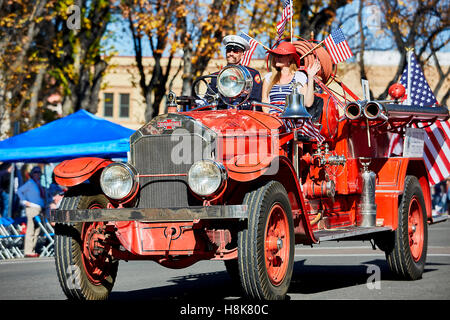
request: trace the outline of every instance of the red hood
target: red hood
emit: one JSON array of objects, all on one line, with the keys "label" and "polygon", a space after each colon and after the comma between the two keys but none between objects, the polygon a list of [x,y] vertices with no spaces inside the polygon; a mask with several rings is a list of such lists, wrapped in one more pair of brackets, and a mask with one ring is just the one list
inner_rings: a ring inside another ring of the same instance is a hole
[{"label": "red hood", "polygon": [[246,132],[246,134],[253,131],[256,133],[262,134],[261,130],[265,130],[267,134],[271,134],[271,130],[283,130],[283,122],[279,119],[273,116],[264,113],[245,110],[238,110],[230,109],[228,110],[205,111],[183,112],[182,114],[196,119],[212,130],[221,135],[233,134],[237,130],[241,130]]},{"label": "red hood", "polygon": [[237,181],[249,181],[255,179],[263,174],[269,169],[273,160],[279,156],[279,137],[287,132],[282,120],[278,118],[264,113],[245,110],[232,110],[186,112],[180,113],[197,120],[220,136],[217,151],[217,160],[223,163],[228,170],[229,177]]}]

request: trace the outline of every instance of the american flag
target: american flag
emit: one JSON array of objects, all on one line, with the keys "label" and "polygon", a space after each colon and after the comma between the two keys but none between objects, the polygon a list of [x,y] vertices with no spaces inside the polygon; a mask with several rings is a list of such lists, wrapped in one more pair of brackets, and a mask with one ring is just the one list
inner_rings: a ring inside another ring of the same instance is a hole
[{"label": "american flag", "polygon": [[303,125],[299,130],[300,133],[306,136],[308,136],[316,140],[321,144],[325,139],[320,133],[320,129],[315,126],[310,119],[309,119],[305,121]]},{"label": "american flag", "polygon": [[335,64],[344,61],[353,56],[353,55],[349,46],[341,29],[339,28],[333,31],[324,41],[327,49],[330,54],[332,59]]},{"label": "american flag", "polygon": [[[429,127],[424,128],[426,133],[425,140],[423,157],[427,168],[430,184],[434,185],[450,176],[450,166],[448,156],[450,153],[450,123],[448,119],[447,121],[437,121]],[[431,106],[437,103],[436,99],[426,80],[422,70],[413,53],[411,51],[409,61],[403,72],[400,82],[406,88],[409,93],[408,101],[411,105],[420,106]],[[392,144],[392,150],[403,144],[401,138],[397,136]],[[429,124],[419,123],[417,127],[421,128]],[[410,68],[410,78],[408,82],[408,68]],[[412,86],[408,89],[408,83]]]},{"label": "american flag", "polygon": [[[298,132],[303,135],[311,138],[315,140],[321,144],[325,139],[320,133],[320,128],[316,127],[313,123],[311,119],[300,120],[296,120],[294,119],[290,121],[288,121],[288,126],[292,128],[297,128]],[[269,114],[276,114],[280,115],[282,113],[276,109],[269,110]]]},{"label": "american flag", "polygon": [[278,38],[277,43],[280,40],[285,30],[286,23],[288,22],[290,18],[292,18],[293,13],[292,10],[291,0],[285,0],[283,4],[283,9],[281,19],[277,24],[276,28],[277,30]]},{"label": "american flag", "polygon": [[245,66],[249,66],[252,56],[258,44],[258,42],[252,38],[243,33],[241,33],[240,36],[241,37],[249,42],[250,45],[250,49],[244,52],[243,58],[241,60],[241,65]]}]

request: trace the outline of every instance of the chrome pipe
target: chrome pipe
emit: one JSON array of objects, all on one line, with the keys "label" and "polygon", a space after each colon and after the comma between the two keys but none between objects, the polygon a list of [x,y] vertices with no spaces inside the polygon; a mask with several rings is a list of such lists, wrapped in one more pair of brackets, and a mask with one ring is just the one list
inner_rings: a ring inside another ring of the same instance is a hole
[{"label": "chrome pipe", "polygon": [[351,102],[347,104],[344,111],[344,115],[350,120],[355,120],[361,117],[362,113],[362,107],[360,103],[355,102]]},{"label": "chrome pipe", "polygon": [[363,227],[372,227],[376,226],[376,216],[377,206],[375,200],[376,174],[372,171],[368,169],[370,162],[363,158],[360,158],[360,161],[363,167],[361,175],[363,184],[363,187],[361,197],[361,201],[359,207],[359,215],[357,225]]},{"label": "chrome pipe", "polygon": [[370,101],[364,106],[363,113],[365,117],[369,120],[374,120],[378,119],[383,120],[388,120],[388,118],[384,113],[384,108],[382,104],[376,101]]}]

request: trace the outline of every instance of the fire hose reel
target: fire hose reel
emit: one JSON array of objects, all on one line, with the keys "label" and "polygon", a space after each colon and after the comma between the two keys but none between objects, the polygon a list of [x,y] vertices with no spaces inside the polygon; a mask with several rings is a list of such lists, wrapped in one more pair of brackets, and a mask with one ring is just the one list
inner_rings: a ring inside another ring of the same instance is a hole
[{"label": "fire hose reel", "polygon": [[315,181],[309,180],[302,186],[306,196],[308,198],[326,197],[333,198],[335,195],[336,188],[335,187],[335,182],[331,180],[327,181]]}]

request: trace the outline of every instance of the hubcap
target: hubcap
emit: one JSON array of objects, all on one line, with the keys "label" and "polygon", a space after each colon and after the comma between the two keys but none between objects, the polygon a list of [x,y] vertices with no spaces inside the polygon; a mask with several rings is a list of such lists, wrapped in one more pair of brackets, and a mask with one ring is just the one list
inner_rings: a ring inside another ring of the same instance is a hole
[{"label": "hubcap", "polygon": [[423,212],[419,202],[417,198],[413,197],[410,202],[408,220],[408,238],[409,242],[410,250],[412,257],[415,262],[419,261],[422,255],[424,238]]},{"label": "hubcap", "polygon": [[272,208],[269,214],[265,234],[265,258],[267,273],[269,279],[273,285],[279,285],[284,279],[287,270],[290,250],[289,243],[289,226],[286,214],[281,205],[277,203]]},{"label": "hubcap", "polygon": [[[104,234],[105,227],[103,222],[96,222],[92,223],[84,223],[82,230],[82,248],[83,252],[82,256],[82,260],[87,276],[92,284],[99,285],[109,276],[108,272],[109,258],[107,254],[107,250],[105,248],[105,232]],[[91,206],[90,209],[97,209],[101,206]]]}]

